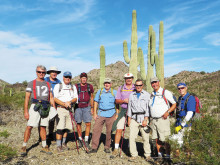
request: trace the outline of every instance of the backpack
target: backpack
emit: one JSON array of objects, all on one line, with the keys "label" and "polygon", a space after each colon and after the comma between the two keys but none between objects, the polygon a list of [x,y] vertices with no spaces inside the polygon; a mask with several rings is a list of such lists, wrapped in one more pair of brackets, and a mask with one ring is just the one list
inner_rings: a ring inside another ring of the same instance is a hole
[{"label": "backpack", "polygon": [[90,85],[91,84],[87,83],[87,90],[85,91],[81,91],[81,86],[79,82],[77,85],[78,88],[77,92],[78,90],[78,95],[79,97],[80,93],[84,92],[88,92],[90,98],[91,96]]},{"label": "backpack", "polygon": [[[184,103],[184,110],[187,111],[187,104],[190,96],[193,96],[195,98],[196,104],[196,111],[194,113],[192,118],[195,119],[200,119],[201,117],[201,113],[200,109],[202,109],[202,105],[199,99],[196,95],[197,94],[191,93],[193,94],[189,94],[189,97],[188,95]],[[180,105],[180,100],[178,102]]]},{"label": "backpack", "polygon": [[[163,87],[162,96],[162,97],[168,106],[169,108],[173,105],[166,99],[165,94],[164,94],[166,89],[164,88]],[[174,115],[174,111],[176,110],[174,110],[169,114],[172,118]],[[177,100],[175,96],[173,94],[173,99],[174,99],[176,103],[177,101]]]},{"label": "backpack", "polygon": [[[99,101],[101,99],[101,95],[104,88],[102,88],[99,95]],[[114,96],[113,89],[111,87],[111,93],[114,98]]]}]

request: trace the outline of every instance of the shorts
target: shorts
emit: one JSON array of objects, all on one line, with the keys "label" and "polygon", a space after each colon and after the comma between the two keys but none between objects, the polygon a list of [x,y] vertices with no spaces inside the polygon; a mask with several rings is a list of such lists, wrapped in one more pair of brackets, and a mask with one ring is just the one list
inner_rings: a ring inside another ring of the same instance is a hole
[{"label": "shorts", "polygon": [[117,129],[124,129],[125,121],[125,117],[124,116],[118,121],[117,125]]},{"label": "shorts", "polygon": [[171,135],[170,128],[170,123],[169,116],[167,119],[163,119],[162,117],[158,119],[152,119],[151,127],[152,129],[152,139],[157,139],[158,137],[160,141],[165,142],[166,138],[167,138]]},{"label": "shorts", "polygon": [[41,117],[38,111],[34,111],[34,108],[35,104],[31,104],[29,111],[29,119],[27,123],[27,126],[36,127],[43,126],[47,127],[45,126],[48,126],[49,122],[49,114],[47,118],[41,118]]},{"label": "shorts", "polygon": [[83,120],[85,123],[90,123],[92,119],[91,108],[89,105],[88,107],[82,108],[77,108],[75,112],[75,119],[77,123],[82,123]]},{"label": "shorts", "polygon": [[72,123],[69,111],[64,108],[58,107],[57,110],[58,114],[58,118],[57,129],[65,130],[64,129],[72,130]]}]

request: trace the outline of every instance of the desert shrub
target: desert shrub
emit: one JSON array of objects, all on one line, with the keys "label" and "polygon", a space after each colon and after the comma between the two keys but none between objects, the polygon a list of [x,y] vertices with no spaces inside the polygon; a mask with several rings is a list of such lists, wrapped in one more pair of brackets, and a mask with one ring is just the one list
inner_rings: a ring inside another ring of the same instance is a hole
[{"label": "desert shrub", "polygon": [[205,71],[201,71],[200,74],[204,75],[205,73]]},{"label": "desert shrub", "polygon": [[9,159],[15,156],[16,156],[17,152],[12,148],[6,145],[2,144],[0,144],[0,161],[5,161],[3,160]]},{"label": "desert shrub", "polygon": [[[213,165],[217,165],[220,161],[220,138],[219,123],[217,119],[211,116],[208,115],[206,116],[200,120],[196,120],[193,122],[192,129],[188,134],[184,136],[184,142],[183,147],[179,149],[180,151],[180,156],[175,158],[174,157],[174,162],[183,162],[187,164],[193,164],[206,165],[208,164]],[[177,150],[177,146],[174,141],[173,143],[171,143],[172,152],[175,153],[176,148]]]},{"label": "desert shrub", "polygon": [[9,137],[10,134],[7,132],[7,130],[3,131],[0,132],[0,137],[4,137],[5,138]]}]

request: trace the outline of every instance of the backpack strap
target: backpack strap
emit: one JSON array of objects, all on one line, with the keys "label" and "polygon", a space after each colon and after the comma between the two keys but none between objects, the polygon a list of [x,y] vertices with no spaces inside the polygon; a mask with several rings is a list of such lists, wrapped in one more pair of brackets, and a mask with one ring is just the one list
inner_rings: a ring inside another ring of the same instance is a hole
[{"label": "backpack strap", "polygon": [[168,102],[164,94],[165,92],[165,87],[162,92],[162,96],[168,106]]},{"label": "backpack strap", "polygon": [[59,83],[59,93],[61,91],[63,87],[62,83]]},{"label": "backpack strap", "polygon": [[37,79],[33,80],[33,89],[34,99],[37,99],[36,92],[36,80]]},{"label": "backpack strap", "polygon": [[90,98],[91,96],[90,85],[91,84],[87,83],[87,91],[89,95]]},{"label": "backpack strap", "polygon": [[50,99],[50,83],[46,81],[48,88],[49,93],[48,94],[48,102]]},{"label": "backpack strap", "polygon": [[114,98],[113,88],[111,88],[111,93]]},{"label": "backpack strap", "polygon": [[81,87],[80,83],[77,83],[78,91],[78,96],[81,92]]},{"label": "backpack strap", "polygon": [[186,99],[184,103],[184,109],[187,113],[187,104],[190,96],[193,96],[189,94]]}]

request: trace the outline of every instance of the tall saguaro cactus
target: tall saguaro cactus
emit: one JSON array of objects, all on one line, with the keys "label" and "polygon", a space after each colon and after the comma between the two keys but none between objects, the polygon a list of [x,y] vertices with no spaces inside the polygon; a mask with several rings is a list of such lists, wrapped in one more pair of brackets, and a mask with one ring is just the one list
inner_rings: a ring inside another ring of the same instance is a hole
[{"label": "tall saguaro cactus", "polygon": [[160,21],[159,32],[159,52],[160,66],[160,70],[161,74],[160,79],[161,77],[160,82],[160,84],[163,88],[164,86],[164,36],[163,38],[164,34],[163,21]]},{"label": "tall saguaro cactus", "polygon": [[125,62],[129,64],[129,72],[133,74],[134,76],[134,80],[138,79],[137,78],[137,71],[138,73],[137,69],[138,65],[137,52],[137,45],[138,41],[137,32],[137,27],[136,14],[136,10],[133,10],[132,13],[132,27],[131,42],[130,57],[129,59],[128,50],[127,43],[125,40],[123,43],[123,53],[125,61]]},{"label": "tall saguaro cactus", "polygon": [[103,85],[105,77],[105,60],[106,62],[105,57],[105,49],[103,45],[100,47],[100,85],[99,83],[100,88],[103,88]]}]

